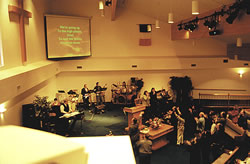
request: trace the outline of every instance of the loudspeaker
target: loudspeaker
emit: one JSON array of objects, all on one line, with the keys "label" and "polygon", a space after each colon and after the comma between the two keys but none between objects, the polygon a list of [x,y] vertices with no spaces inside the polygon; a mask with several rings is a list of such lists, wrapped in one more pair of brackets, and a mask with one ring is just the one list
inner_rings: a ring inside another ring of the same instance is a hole
[{"label": "loudspeaker", "polygon": [[25,104],[23,105],[22,106],[22,124],[25,128],[26,127],[37,129],[40,129],[40,123],[38,118],[36,117],[35,113],[35,109],[33,104]]},{"label": "loudspeaker", "polygon": [[152,28],[151,30],[151,24],[140,24],[139,27],[140,32],[151,32]]}]

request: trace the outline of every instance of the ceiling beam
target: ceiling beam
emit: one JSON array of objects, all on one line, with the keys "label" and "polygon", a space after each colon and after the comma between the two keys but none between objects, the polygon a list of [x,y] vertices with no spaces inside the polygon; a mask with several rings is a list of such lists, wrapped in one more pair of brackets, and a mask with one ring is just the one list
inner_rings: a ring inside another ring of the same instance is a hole
[{"label": "ceiling beam", "polygon": [[117,0],[112,0],[111,11],[111,21],[114,21],[115,20],[116,10],[117,4]]},{"label": "ceiling beam", "polygon": [[[239,16],[234,20],[233,24],[229,24],[225,21],[228,16],[227,14],[222,17],[221,15],[220,20],[219,24],[216,29],[221,30],[223,34],[219,35],[220,36],[227,36],[240,35],[250,33],[250,16],[245,13],[243,15]],[[194,39],[203,38],[214,37],[218,37],[219,36],[211,36],[210,37],[208,28],[205,26],[203,24],[205,20],[200,20],[198,26],[199,27],[192,32],[182,29],[183,30],[178,30],[178,26],[177,25],[181,23],[187,22],[196,18],[196,16],[195,16],[185,20],[172,24],[171,27],[171,40],[177,40]],[[212,14],[216,11],[220,11],[222,9],[220,8],[214,10],[198,15],[198,18],[200,18],[211,15]]]}]

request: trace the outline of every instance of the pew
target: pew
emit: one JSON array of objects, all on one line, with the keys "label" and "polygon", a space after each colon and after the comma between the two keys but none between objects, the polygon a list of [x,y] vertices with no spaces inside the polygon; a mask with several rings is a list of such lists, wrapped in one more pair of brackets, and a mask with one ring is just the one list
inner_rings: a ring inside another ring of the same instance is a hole
[{"label": "pew", "polygon": [[[225,132],[228,136],[229,136],[234,140],[240,137],[243,137],[245,130],[237,125],[238,124],[233,123],[230,119],[226,119]],[[235,154],[239,151],[239,147],[237,146],[235,146],[235,148],[233,150],[222,153],[213,163],[214,164],[227,164],[231,162],[235,159]]]}]

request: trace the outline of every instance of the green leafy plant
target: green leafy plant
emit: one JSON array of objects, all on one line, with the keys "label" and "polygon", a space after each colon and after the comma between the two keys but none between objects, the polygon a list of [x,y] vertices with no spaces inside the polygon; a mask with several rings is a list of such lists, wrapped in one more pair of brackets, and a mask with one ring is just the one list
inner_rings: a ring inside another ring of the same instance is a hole
[{"label": "green leafy plant", "polygon": [[41,97],[37,95],[35,95],[35,100],[33,100],[33,104],[36,112],[36,117],[41,117],[41,118],[45,117],[45,114],[46,116],[50,108],[50,103],[52,102],[48,101],[48,96],[45,96]]},{"label": "green leafy plant", "polygon": [[176,100],[176,104],[179,105],[188,105],[190,102],[192,98],[191,94],[193,89],[192,81],[191,81],[190,77],[187,76],[183,77],[179,77],[173,76],[169,78],[171,79],[169,83],[170,85],[170,87]]}]

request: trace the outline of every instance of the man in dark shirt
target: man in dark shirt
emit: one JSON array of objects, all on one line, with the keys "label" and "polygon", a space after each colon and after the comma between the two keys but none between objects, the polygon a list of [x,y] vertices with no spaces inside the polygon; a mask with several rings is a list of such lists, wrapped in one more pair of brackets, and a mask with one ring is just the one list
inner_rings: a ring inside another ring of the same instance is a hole
[{"label": "man in dark shirt", "polygon": [[87,86],[87,84],[84,84],[84,88],[82,88],[81,93],[83,97],[83,102],[85,110],[86,109],[89,107],[90,101],[89,103],[90,92]]},{"label": "man in dark shirt", "polygon": [[247,119],[245,115],[247,115],[244,113],[247,113],[243,110],[241,110],[238,120],[238,125],[244,129],[247,130]]},{"label": "man in dark shirt", "polygon": [[94,91],[96,94],[96,103],[97,105],[101,105],[103,102],[101,94],[102,88],[103,87],[99,86],[99,82],[96,82],[96,87],[95,85]]}]

